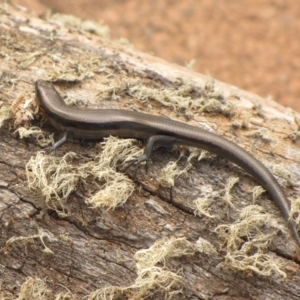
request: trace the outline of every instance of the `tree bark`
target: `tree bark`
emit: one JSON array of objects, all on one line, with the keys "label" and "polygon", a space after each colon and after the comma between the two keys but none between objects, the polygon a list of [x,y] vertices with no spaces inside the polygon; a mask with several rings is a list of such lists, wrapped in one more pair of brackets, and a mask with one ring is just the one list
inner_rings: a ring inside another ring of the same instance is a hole
[{"label": "tree bark", "polygon": [[[248,267],[241,271],[229,263],[230,247],[218,233],[217,226],[237,224],[242,208],[253,204],[251,191],[257,185],[256,180],[233,164],[211,154],[200,161],[194,160],[192,168],[177,178],[172,189],[163,186],[158,181],[161,170],[171,161],[178,161],[181,151],[185,153],[176,164],[182,171],[187,165],[186,157],[191,150],[158,148],[153,154],[147,172],[141,167],[136,174],[133,166],[124,172],[135,183],[134,191],[125,203],[110,211],[104,207],[93,208],[85,202],[90,192],[95,192],[98,188],[90,177],[78,181],[76,188],[61,206],[53,207],[53,202],[46,202],[40,190],[33,190],[28,187],[26,164],[42,150],[35,138],[20,139],[13,131],[20,127],[38,126],[51,135],[54,131],[56,140],[60,135],[49,123],[43,124],[34,111],[34,82],[38,79],[47,79],[57,83],[60,93],[78,101],[82,105],[97,108],[121,108],[140,111],[172,118],[219,134],[243,147],[275,173],[278,165],[280,171],[276,175],[290,201],[299,197],[300,157],[298,132],[300,115],[288,108],[282,107],[269,99],[265,99],[152,56],[122,45],[84,30],[82,23],[71,26],[44,16],[39,17],[25,10],[1,3],[0,10],[0,106],[13,106],[13,115],[0,129],[0,245],[1,295],[12,298],[24,292],[32,277],[40,292],[44,287],[51,297],[68,289],[75,299],[89,295],[90,299],[109,299],[94,294],[105,287],[121,287],[115,297],[119,299],[164,299],[182,288],[181,293],[174,293],[173,299],[300,299],[299,251],[277,207],[266,193],[255,202],[272,216],[269,223],[261,228],[267,233],[276,232],[267,246],[260,249],[266,257],[282,262],[279,273],[272,267],[269,275],[264,275]],[[174,238],[187,242],[184,247],[192,250],[186,255],[174,255],[158,261],[153,266],[180,276],[180,280],[163,292],[156,285],[143,292],[134,284],[142,269],[134,259],[134,254],[141,249],[148,249],[160,240],[164,246],[169,240],[179,249]],[[82,163],[92,160],[102,150],[93,143],[72,140],[56,152],[56,157],[61,157],[70,150],[81,156],[71,161],[79,169]],[[209,213],[215,217],[194,215],[195,200],[200,197],[210,199]],[[239,177],[239,181],[230,192],[232,204],[224,204],[225,189],[230,177]],[[247,240],[243,237],[239,247]],[[43,280],[46,289],[39,280]]]}]

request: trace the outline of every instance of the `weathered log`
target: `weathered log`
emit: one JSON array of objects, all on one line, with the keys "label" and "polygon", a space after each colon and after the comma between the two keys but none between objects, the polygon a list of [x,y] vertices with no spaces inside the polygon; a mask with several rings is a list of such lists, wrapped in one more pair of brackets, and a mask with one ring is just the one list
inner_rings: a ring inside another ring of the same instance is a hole
[{"label": "weathered log", "polygon": [[[123,46],[84,30],[81,23],[71,27],[48,16],[39,17],[31,13],[9,5],[0,4],[0,94],[1,118],[10,106],[10,115],[0,129],[0,244],[1,298],[14,299],[20,293],[34,299],[54,298],[59,292],[61,299],[68,289],[70,299],[79,299],[87,295],[91,299],[115,299],[108,296],[114,294],[116,299],[163,299],[169,297],[178,299],[300,299],[299,251],[277,207],[266,193],[258,197],[255,204],[262,207],[264,211],[253,205],[252,189],[258,185],[255,179],[233,164],[213,155],[208,155],[200,160],[192,159],[193,165],[187,160],[191,153],[198,157],[192,149],[178,147],[173,151],[161,147],[153,153],[147,172],[141,167],[135,175],[134,165],[121,173],[110,156],[121,156],[119,147],[113,155],[109,147],[100,164],[94,158],[106,148],[87,141],[81,142],[72,139],[52,156],[43,153],[35,134],[22,139],[14,131],[20,128],[40,127],[49,135],[55,131],[55,140],[60,136],[48,123],[44,123],[35,110],[34,81],[40,78],[55,81],[62,95],[67,95],[80,106],[98,108],[124,108],[168,117],[206,129],[225,137],[243,147],[266,165],[277,177],[293,206],[297,218],[298,181],[300,177],[299,114],[278,104],[149,55]],[[170,161],[176,161],[174,168],[164,169]],[[108,204],[119,199],[123,204]],[[240,182],[230,184],[236,176]],[[114,178],[121,185],[114,187]],[[97,201],[93,196],[99,193]]]}]

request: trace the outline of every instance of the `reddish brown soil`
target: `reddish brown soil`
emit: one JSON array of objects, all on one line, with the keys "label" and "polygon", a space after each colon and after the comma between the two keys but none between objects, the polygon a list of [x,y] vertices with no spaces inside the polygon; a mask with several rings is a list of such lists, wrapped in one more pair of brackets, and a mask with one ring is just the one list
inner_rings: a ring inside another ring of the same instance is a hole
[{"label": "reddish brown soil", "polygon": [[125,1],[115,0],[14,0],[19,4],[41,12],[48,6],[57,11],[75,15],[83,19],[103,20],[105,24],[109,25],[112,38],[126,37],[137,49],[152,53],[169,61],[184,65],[195,59],[194,70],[205,74],[209,74],[218,79],[258,94],[264,97],[271,96],[277,101],[292,107],[300,111],[300,103],[298,99],[300,95],[300,5],[298,0],[241,0],[237,1],[223,0],[163,0],[143,1],[129,0]]}]

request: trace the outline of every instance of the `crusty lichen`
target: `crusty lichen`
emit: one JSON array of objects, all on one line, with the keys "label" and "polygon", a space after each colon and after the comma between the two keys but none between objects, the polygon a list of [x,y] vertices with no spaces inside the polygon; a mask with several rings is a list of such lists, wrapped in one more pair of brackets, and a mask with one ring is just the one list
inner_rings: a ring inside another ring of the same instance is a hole
[{"label": "crusty lichen", "polygon": [[188,164],[185,168],[181,170],[178,168],[177,161],[171,161],[162,169],[158,177],[158,181],[161,186],[170,188],[174,186],[176,178],[181,175],[186,173],[192,166],[191,164]]},{"label": "crusty lichen", "polygon": [[48,135],[46,135],[44,131],[42,131],[40,127],[33,126],[29,128],[21,127],[20,127],[14,131],[17,133],[21,139],[29,137],[35,137],[41,147],[44,147],[52,143],[53,145],[54,141],[54,134]]},{"label": "crusty lichen", "polygon": [[196,250],[195,246],[185,238],[177,238],[173,237],[169,239],[164,239],[156,241],[149,249],[139,250],[134,256],[137,263],[137,270],[154,266],[160,262],[162,262],[164,266],[167,258],[168,259],[176,257],[180,257],[186,255],[193,255]]},{"label": "crusty lichen", "polygon": [[44,237],[48,237],[48,233],[44,231],[40,230],[37,234],[29,236],[20,236],[16,237],[14,236],[8,240],[6,241],[5,246],[3,249],[0,250],[5,251],[9,251],[9,247],[13,244],[16,243],[20,243],[25,246],[30,243],[33,243],[36,239],[40,240],[40,241],[44,247],[43,252],[49,254],[53,254],[52,250],[47,246],[46,245],[44,241]]},{"label": "crusty lichen", "polygon": [[108,209],[112,209],[124,203],[132,193],[134,188],[133,182],[126,176],[122,173],[116,171],[117,165],[132,159],[141,154],[141,149],[136,146],[134,140],[126,139],[120,139],[113,137],[109,137],[102,143],[103,149],[102,153],[91,160],[84,163],[80,162],[80,156],[72,152],[67,153],[62,157],[47,155],[43,152],[38,152],[36,156],[31,158],[26,166],[26,173],[29,187],[33,189],[39,189],[44,196],[46,204],[50,207],[56,209],[63,217],[64,213],[64,203],[69,196],[76,188],[79,180],[85,181],[88,177],[95,182],[99,189],[96,193],[87,197],[86,203],[92,207],[102,207]]},{"label": "crusty lichen", "polygon": [[[239,182],[239,178],[237,177],[232,177],[234,178],[229,178],[226,184],[225,189],[225,194],[223,198],[223,200],[225,203],[228,211],[229,207],[235,208],[235,207],[232,202],[232,198],[231,191],[235,184],[237,184]],[[229,212],[228,213],[229,215]]]},{"label": "crusty lichen", "polygon": [[27,278],[27,280],[22,284],[19,296],[20,299],[28,300],[31,299],[35,299],[46,300],[51,299],[52,295],[53,297],[53,291],[52,293],[51,289],[47,288],[46,282],[44,280],[37,278]]},{"label": "crusty lichen", "polygon": [[9,106],[3,105],[5,106],[0,107],[0,129],[5,121],[13,118],[14,120],[14,126],[18,126],[26,124],[29,124],[30,122],[33,118],[33,110],[32,99],[27,99],[24,95],[20,95],[14,99],[11,105]]},{"label": "crusty lichen", "polygon": [[298,184],[298,176],[289,171],[283,164],[274,164],[272,167],[272,173],[279,177],[282,183],[282,185],[289,187],[297,186]]},{"label": "crusty lichen", "polygon": [[292,117],[293,117],[294,122],[293,124],[293,128],[292,132],[288,135],[289,139],[292,139],[290,140],[295,141],[299,139],[300,135],[300,118],[295,114],[297,113],[293,113]]},{"label": "crusty lichen", "polygon": [[223,200],[224,203],[226,207],[226,212],[228,216],[229,214],[229,208],[235,208],[232,198],[231,191],[235,184],[239,182],[239,178],[237,177],[232,177],[234,178],[229,178],[225,187],[223,190],[218,191],[210,196],[200,197],[193,201],[196,207],[194,211],[195,215],[201,216],[203,215],[210,218],[215,218],[215,215],[211,214],[210,212],[210,208],[212,203],[215,198],[220,197],[222,193],[224,193]]},{"label": "crusty lichen", "polygon": [[[33,189],[37,189],[41,192],[45,199],[46,205],[60,212],[60,210],[64,211],[64,204],[69,195],[75,190],[80,177],[85,175],[85,171],[82,175],[79,169],[72,164],[76,158],[78,159],[77,155],[71,151],[62,157],[58,157],[46,155],[45,152],[41,151],[36,154],[36,156],[31,157],[26,166],[26,174],[29,188]],[[62,217],[65,214],[60,213]]]},{"label": "crusty lichen", "polygon": [[[262,227],[267,226],[271,223],[272,218],[271,214],[265,213],[262,207],[255,205],[249,205],[241,211],[239,220],[232,224],[228,225],[219,225],[215,230],[224,241],[224,245],[227,253],[225,257],[224,265],[229,268],[236,269],[247,273],[248,274],[256,273],[262,276],[270,276],[274,274],[284,278],[287,277],[283,269],[285,265],[283,260],[273,255],[268,253],[268,247],[272,238],[276,233],[266,234],[262,234]],[[243,241],[245,237],[247,241]]]},{"label": "crusty lichen", "polygon": [[262,194],[266,192],[266,191],[263,187],[259,186],[255,186],[252,191],[253,204],[255,204],[256,201]]},{"label": "crusty lichen", "polygon": [[291,202],[290,217],[292,219],[296,222],[295,223],[299,229],[300,223],[300,198],[296,198],[298,199],[295,199]]},{"label": "crusty lichen", "polygon": [[7,292],[2,291],[0,286],[0,299],[3,300],[53,300],[83,300],[83,299],[69,291],[63,292],[54,292],[49,288],[47,286],[46,280],[41,279],[36,277],[28,277],[25,282],[21,286],[19,294],[15,296]]},{"label": "crusty lichen", "polygon": [[0,108],[0,128],[2,127],[5,121],[6,120],[10,119],[12,114],[11,109],[11,108],[7,106],[3,106],[1,107]]},{"label": "crusty lichen", "polygon": [[86,20],[84,21],[79,18],[78,18],[73,15],[68,14],[54,13],[56,14],[48,15],[49,20],[55,21],[62,24],[66,24],[76,28],[79,30],[90,32],[99,36],[100,37],[109,39],[110,37],[109,27],[107,26],[102,23],[94,22],[96,21]]},{"label": "crusty lichen", "polygon": [[271,214],[265,213],[263,207],[256,205],[251,205],[246,207],[241,211],[239,219],[235,223],[228,225],[219,225],[216,229],[216,231],[224,241],[227,251],[231,252],[239,250],[244,241],[241,239],[245,236],[248,241],[255,240],[262,238],[265,235],[261,232],[260,228],[270,223],[271,218]]},{"label": "crusty lichen", "polygon": [[[193,255],[197,250],[196,246],[184,238],[173,238],[156,241],[149,249],[137,251],[134,257],[136,261],[137,271],[137,277],[132,285],[125,287],[118,287],[112,286],[103,288],[93,292],[88,297],[89,300],[100,300],[116,299],[121,295],[127,295],[132,300],[147,299],[150,297],[162,297],[159,299],[170,299],[174,296],[182,292],[182,289],[184,281],[183,277],[167,269],[166,262],[172,258],[188,255]],[[157,266],[160,262],[163,266]]]},{"label": "crusty lichen", "polygon": [[[144,249],[137,252],[134,257],[136,261],[137,271],[137,276],[135,280],[131,285],[122,287],[114,286],[107,286],[96,290],[85,296],[84,299],[93,300],[109,300],[118,299],[123,296],[133,300],[148,299],[151,297],[159,297],[159,299],[171,299],[182,292],[184,282],[184,278],[177,273],[182,271],[180,270],[176,273],[168,269],[166,263],[173,258],[193,255],[203,244],[203,240],[196,245],[186,240],[186,238],[173,238],[156,241],[149,249]],[[41,300],[46,299],[67,300],[78,300],[83,299],[69,291],[65,292],[55,292],[48,288],[45,280],[29,277],[22,285],[17,299],[6,292],[6,299],[11,300],[23,299],[26,300],[36,299]],[[0,290],[0,296],[5,294]],[[209,248],[206,243],[205,249]],[[156,266],[161,263],[163,266]]]},{"label": "crusty lichen", "polygon": [[235,115],[235,106],[228,100],[223,97],[221,93],[215,91],[214,82],[211,78],[208,78],[207,84],[204,89],[197,91],[196,96],[192,98],[192,95],[195,89],[195,83],[181,81],[178,85],[170,87],[155,87],[146,85],[140,78],[134,78],[126,77],[122,79],[111,79],[108,81],[103,83],[99,88],[99,95],[107,96],[113,99],[118,99],[125,95],[129,95],[137,99],[143,103],[153,100],[163,106],[168,107],[172,107],[174,111],[181,112],[191,108],[211,113],[221,114],[227,117],[231,117]]},{"label": "crusty lichen", "polygon": [[209,218],[215,218],[215,215],[211,214],[211,205],[213,201],[213,198],[211,197],[200,197],[193,201],[196,207],[194,211],[194,214],[200,216],[200,217],[204,215],[205,216]]},{"label": "crusty lichen", "polygon": [[262,276],[269,277],[274,274],[283,278],[287,277],[286,273],[282,270],[285,268],[286,264],[283,259],[271,253],[269,254],[264,253],[265,249],[260,249],[269,243],[268,238],[270,237],[266,237],[266,240],[261,240],[261,244],[258,246],[252,243],[248,242],[243,245],[242,248],[237,251],[233,252],[228,252],[225,257],[225,266],[234,269],[244,272],[249,275],[251,275],[254,273]]}]

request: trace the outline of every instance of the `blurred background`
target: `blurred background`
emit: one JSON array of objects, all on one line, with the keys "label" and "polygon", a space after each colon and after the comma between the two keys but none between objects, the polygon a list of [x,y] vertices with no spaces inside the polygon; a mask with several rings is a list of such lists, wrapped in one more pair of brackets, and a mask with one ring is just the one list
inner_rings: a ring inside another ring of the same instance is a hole
[{"label": "blurred background", "polygon": [[84,20],[88,19],[99,22],[109,26],[111,39],[126,38],[136,49],[150,53],[180,65],[187,66],[198,72],[210,75],[217,79],[257,94],[263,97],[270,97],[276,101],[300,111],[300,0],[155,0],[149,1],[127,0],[15,0],[13,2],[41,13],[50,8],[53,12],[72,14]]}]

